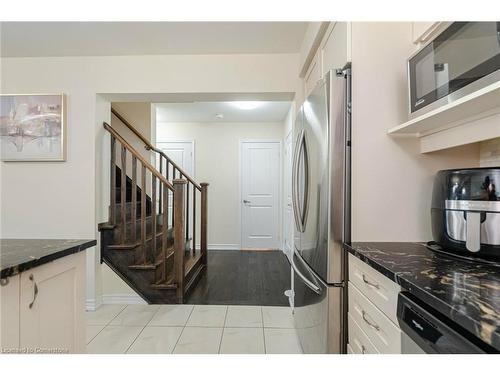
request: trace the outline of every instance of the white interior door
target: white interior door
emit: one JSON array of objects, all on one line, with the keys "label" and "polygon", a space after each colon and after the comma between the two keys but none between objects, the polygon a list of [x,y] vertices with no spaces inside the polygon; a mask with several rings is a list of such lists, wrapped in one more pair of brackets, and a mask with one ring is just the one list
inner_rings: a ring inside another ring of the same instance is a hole
[{"label": "white interior door", "polygon": [[[170,141],[168,142],[158,142],[157,147],[163,151],[163,152],[192,177],[194,173],[193,146],[193,141]],[[169,179],[173,178],[172,177],[172,167],[170,167]]]},{"label": "white interior door", "polygon": [[283,189],[284,197],[283,222],[283,250],[287,256],[291,259],[293,244],[293,221],[292,202],[292,163],[293,153],[292,144],[293,132],[290,132],[285,140],[284,149],[284,185]]},{"label": "white interior door", "polygon": [[276,249],[280,247],[279,240],[280,164],[280,141],[260,142],[241,142],[241,218],[242,248]]},{"label": "white interior door", "polygon": [[[167,142],[157,142],[157,147],[161,150],[191,177],[195,179],[194,172],[194,145],[192,141],[169,141]],[[173,193],[169,191],[168,198],[168,207],[169,211],[168,215],[169,219],[169,223],[171,223],[172,217],[172,211]],[[173,168],[170,164],[168,174],[170,182],[173,178]],[[174,177],[179,178],[178,171]]]}]

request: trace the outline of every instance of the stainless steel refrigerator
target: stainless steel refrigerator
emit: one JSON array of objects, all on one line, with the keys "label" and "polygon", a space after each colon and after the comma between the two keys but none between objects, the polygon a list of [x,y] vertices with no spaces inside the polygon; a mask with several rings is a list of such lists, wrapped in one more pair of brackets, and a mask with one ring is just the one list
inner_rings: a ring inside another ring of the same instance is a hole
[{"label": "stainless steel refrigerator", "polygon": [[347,331],[346,325],[347,303],[346,285],[347,259],[342,243],[350,241],[350,216],[351,100],[351,67],[348,63],[344,68],[330,71],[317,85],[299,110],[295,123],[294,132],[296,139],[292,171],[292,199],[295,225],[294,234],[294,248],[292,260],[293,277],[294,322],[304,353],[344,353],[346,349]]}]

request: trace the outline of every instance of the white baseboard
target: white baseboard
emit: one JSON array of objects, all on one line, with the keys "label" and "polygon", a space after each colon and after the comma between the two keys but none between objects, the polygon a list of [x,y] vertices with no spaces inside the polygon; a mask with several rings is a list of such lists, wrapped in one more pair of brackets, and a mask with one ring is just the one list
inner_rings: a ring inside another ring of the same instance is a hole
[{"label": "white baseboard", "polygon": [[240,250],[241,248],[240,244],[208,244],[207,247],[208,250]]},{"label": "white baseboard", "polygon": [[148,304],[139,295],[135,294],[104,294],[102,297],[102,303],[105,304]]}]

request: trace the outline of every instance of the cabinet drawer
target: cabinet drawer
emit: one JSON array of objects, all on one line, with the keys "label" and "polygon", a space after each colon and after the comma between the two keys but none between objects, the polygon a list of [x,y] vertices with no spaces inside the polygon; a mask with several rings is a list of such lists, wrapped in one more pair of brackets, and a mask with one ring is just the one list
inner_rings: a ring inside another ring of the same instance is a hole
[{"label": "cabinet drawer", "polygon": [[349,281],[348,287],[349,305],[349,313],[357,324],[380,353],[396,354],[401,353],[401,330],[389,319],[372,303]]},{"label": "cabinet drawer", "polygon": [[349,344],[351,348],[355,354],[377,354],[379,353],[373,344],[369,340],[367,336],[355,321],[352,315],[349,312],[348,316]]},{"label": "cabinet drawer", "polygon": [[398,294],[401,290],[400,286],[351,254],[349,256],[349,281],[355,285],[363,294],[385,314],[389,317],[394,324],[398,325],[397,316],[396,318]]}]

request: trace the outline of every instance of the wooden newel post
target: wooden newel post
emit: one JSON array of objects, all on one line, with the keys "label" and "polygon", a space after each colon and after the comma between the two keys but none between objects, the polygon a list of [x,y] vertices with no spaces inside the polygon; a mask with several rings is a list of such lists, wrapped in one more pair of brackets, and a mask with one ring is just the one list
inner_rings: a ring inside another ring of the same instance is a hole
[{"label": "wooden newel post", "polygon": [[173,179],[174,192],[173,197],[174,211],[173,215],[174,223],[174,266],[175,282],[177,285],[177,297],[178,303],[183,303],[184,293],[184,262],[185,240],[185,223],[184,200],[184,192],[187,181],[182,179]]},{"label": "wooden newel post", "polygon": [[205,266],[207,265],[207,231],[208,199],[207,195],[208,183],[200,183],[201,189],[201,226],[200,230],[201,230],[200,246],[202,261]]}]

